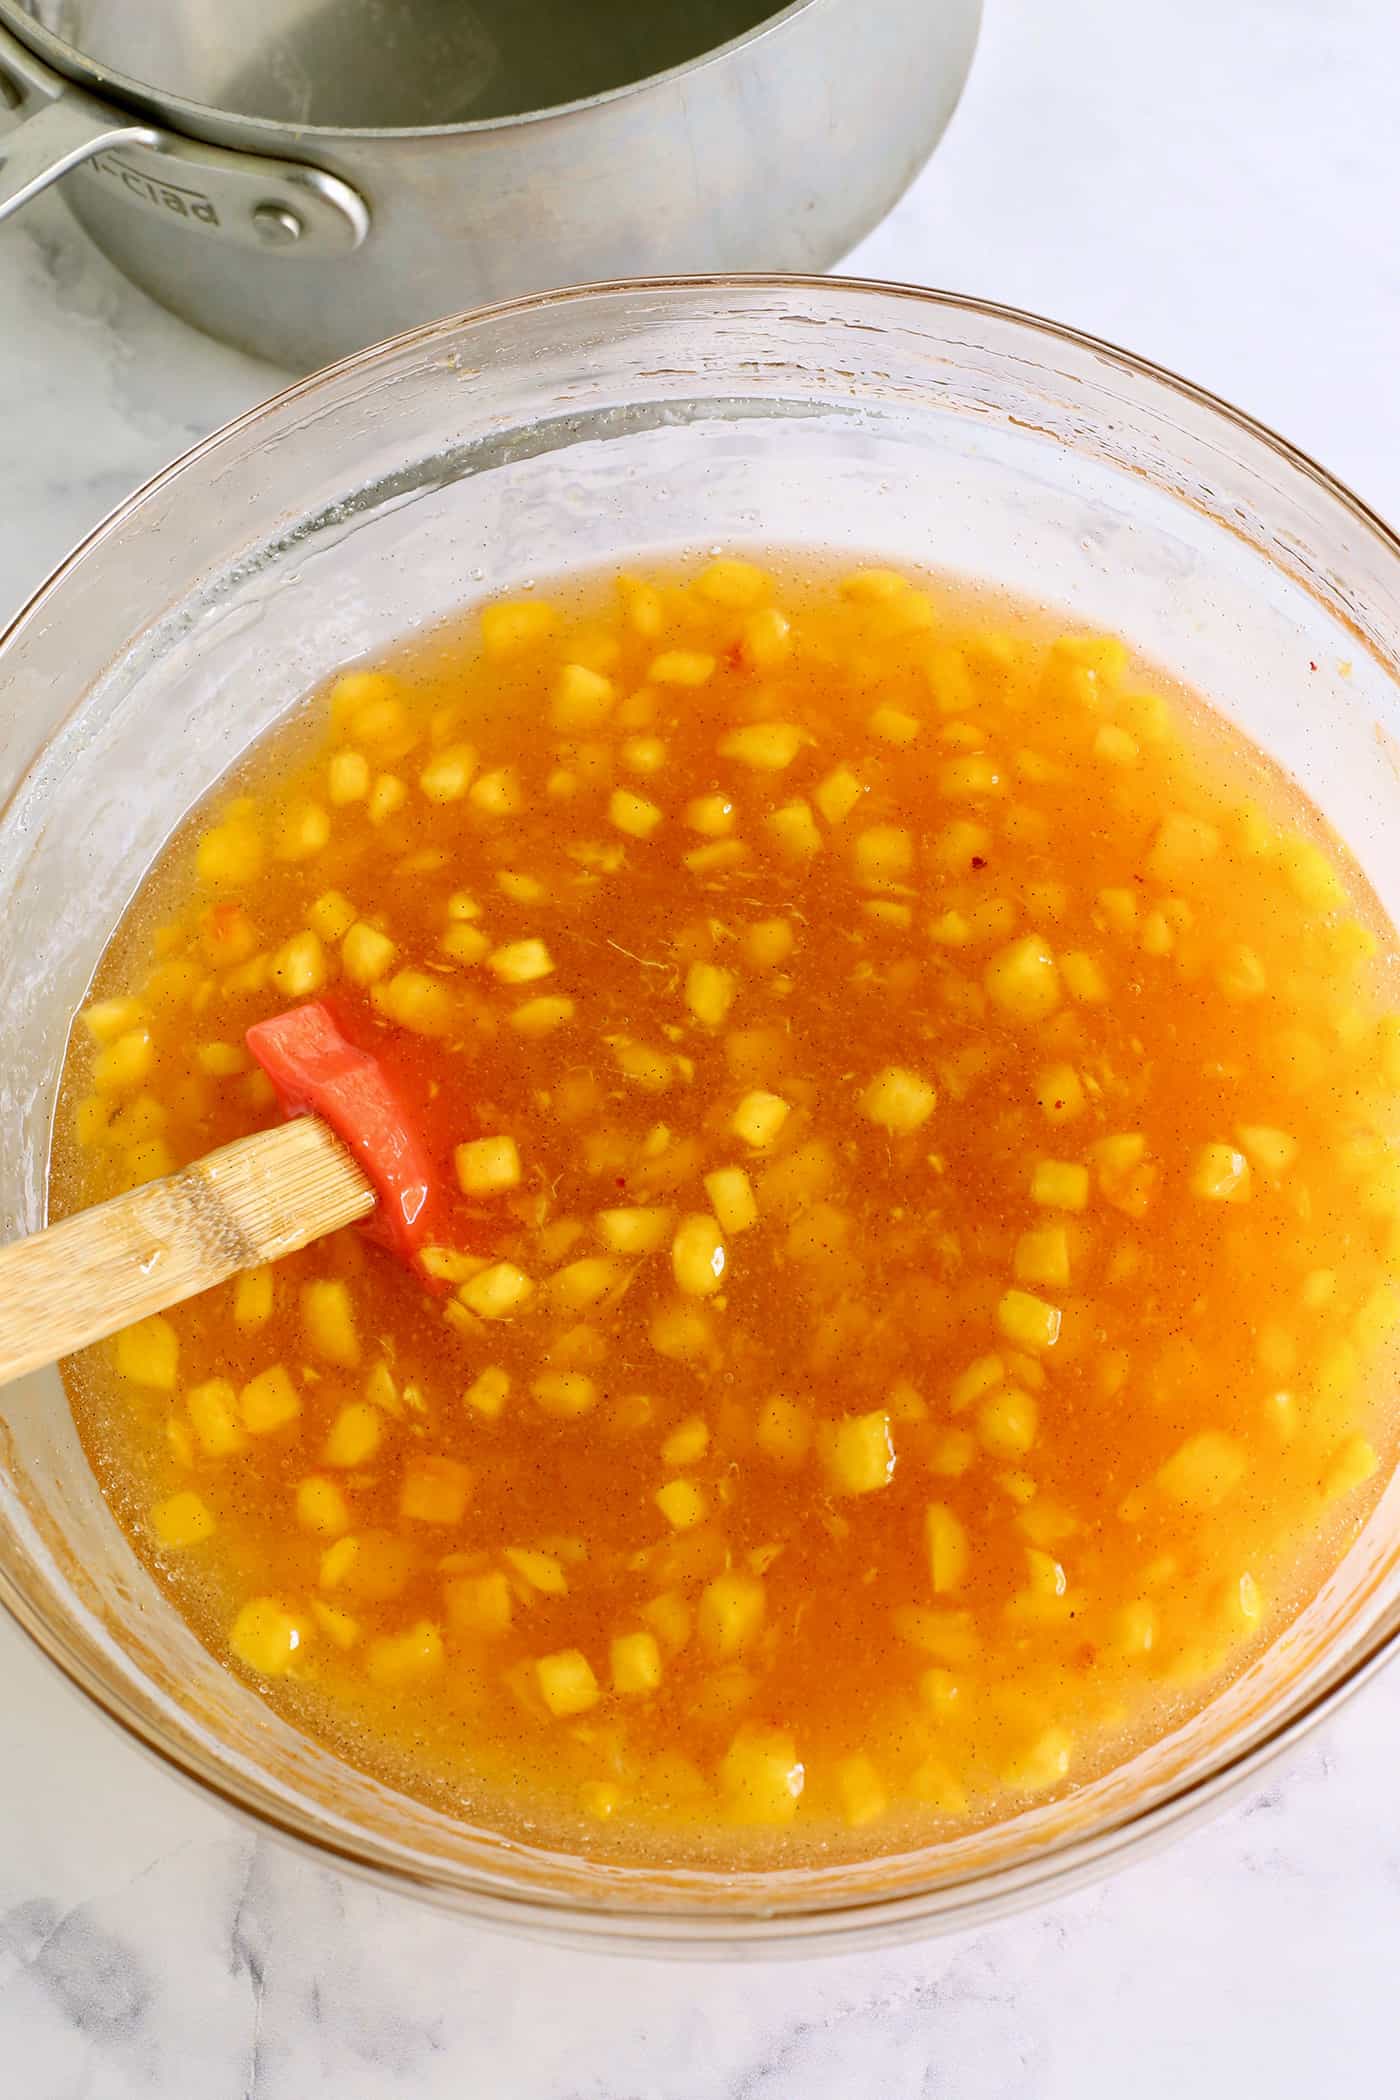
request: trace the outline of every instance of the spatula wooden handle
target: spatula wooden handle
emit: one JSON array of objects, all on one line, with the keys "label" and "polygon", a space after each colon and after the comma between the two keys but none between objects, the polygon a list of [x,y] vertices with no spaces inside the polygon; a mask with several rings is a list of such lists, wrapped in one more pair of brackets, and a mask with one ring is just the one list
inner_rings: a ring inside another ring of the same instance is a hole
[{"label": "spatula wooden handle", "polygon": [[376,1202],[375,1191],[347,1150],[319,1118],[306,1115],[225,1146],[169,1178],[149,1183],[0,1250],[0,1385],[219,1284],[241,1270],[274,1260],[369,1214]]}]

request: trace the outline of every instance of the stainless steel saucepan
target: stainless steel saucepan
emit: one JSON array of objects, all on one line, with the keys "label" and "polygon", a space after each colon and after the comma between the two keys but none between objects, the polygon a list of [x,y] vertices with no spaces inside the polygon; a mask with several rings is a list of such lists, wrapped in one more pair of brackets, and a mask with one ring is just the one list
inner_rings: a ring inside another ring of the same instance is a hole
[{"label": "stainless steel saucepan", "polygon": [[215,335],[288,366],[304,369],[446,311],[586,279],[655,273],[826,269],[880,219],[920,167],[947,125],[971,63],[981,6],[974,0],[603,0],[0,0],[0,220],[61,177],[74,214],[117,266],[167,307]]}]

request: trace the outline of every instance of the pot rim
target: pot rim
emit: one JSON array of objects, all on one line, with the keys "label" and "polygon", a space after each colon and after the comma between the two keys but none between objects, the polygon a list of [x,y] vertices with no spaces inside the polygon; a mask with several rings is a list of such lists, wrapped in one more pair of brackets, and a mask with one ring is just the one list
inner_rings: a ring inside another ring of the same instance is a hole
[{"label": "pot rim", "polygon": [[[0,25],[71,84],[109,100],[124,103],[169,126],[199,135],[201,126],[238,127],[247,133],[247,148],[285,154],[288,139],[327,147],[336,141],[391,141],[490,135],[553,120],[580,116],[682,79],[769,37],[812,9],[833,4],[833,0],[790,0],[747,30],[679,64],[584,98],[493,118],[423,126],[362,126],[299,124],[246,114],[174,95],[96,61],[40,23],[19,0],[0,0]],[[982,0],[963,0],[975,19],[980,18]]]},{"label": "pot rim", "polygon": [[[240,1783],[200,1749],[172,1737],[113,1686],[35,1604],[13,1568],[0,1561],[0,1607],[100,1714],[171,1773],[257,1829],[269,1831],[307,1856],[364,1880],[518,1932],[600,1950],[701,1955],[750,1946],[769,1952],[838,1952],[869,1944],[871,1937],[905,1938],[1003,1915],[1097,1878],[1150,1844],[1214,1812],[1400,1655],[1400,1606],[1391,1605],[1351,1649],[1326,1664],[1305,1696],[1265,1714],[1191,1773],[1167,1781],[1089,1830],[1062,1835],[1022,1858],[969,1876],[897,1892],[763,1912],[624,1909],[505,1889],[414,1865],[373,1841],[310,1828],[279,1808],[257,1784]],[[776,273],[715,273],[598,281],[492,303],[402,332],[293,383],[206,436],[132,492],[75,546],[0,630],[0,660],[74,571],[160,490],[264,417],[310,395],[329,379],[505,316],[602,295],[717,290],[870,294],[1016,324],[1145,377],[1239,429],[1320,488],[1400,563],[1400,535],[1377,512],[1305,452],[1231,403],[1169,369],[1067,324],[973,295],[869,277]],[[0,824],[27,789],[55,728],[0,805]]]}]

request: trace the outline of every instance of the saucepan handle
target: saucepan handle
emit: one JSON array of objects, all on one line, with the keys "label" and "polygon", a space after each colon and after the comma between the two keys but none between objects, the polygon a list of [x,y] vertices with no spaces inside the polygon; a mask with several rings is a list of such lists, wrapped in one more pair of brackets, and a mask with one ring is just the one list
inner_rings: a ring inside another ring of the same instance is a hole
[{"label": "saucepan handle", "polygon": [[309,165],[213,147],[145,121],[74,87],[0,26],[0,223],[75,168],[121,189],[125,200],[203,236],[262,251],[298,256],[348,253],[360,245],[369,229],[369,211],[360,193],[340,178]]}]

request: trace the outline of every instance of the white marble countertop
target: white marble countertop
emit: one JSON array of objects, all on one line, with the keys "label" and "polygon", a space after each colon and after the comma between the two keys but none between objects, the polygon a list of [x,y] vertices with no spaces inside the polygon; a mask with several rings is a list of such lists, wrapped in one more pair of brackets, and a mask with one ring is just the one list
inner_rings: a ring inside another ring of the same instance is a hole
[{"label": "white marble countertop", "polygon": [[[1009,1922],[898,1953],[741,1968],[631,1962],[531,1948],[375,1895],[238,1828],[117,1740],[5,1623],[0,1633],[0,2093],[21,2100],[360,2100],[917,2100],[1175,2100],[1178,2094],[1301,2100],[1392,2091],[1399,2026],[1391,1952],[1400,1915],[1400,1672],[1372,1686],[1249,1798],[1106,1885]],[[943,150],[892,218],[852,258],[853,269],[980,292],[1082,325],[1191,375],[1285,431],[1391,516],[1400,513],[1400,282],[1393,221],[1400,180],[1400,9],[1379,0],[994,0],[973,81]],[[168,457],[276,385],[278,375],[190,333],[126,287],[51,201],[0,236],[0,620],[104,511]]]}]

